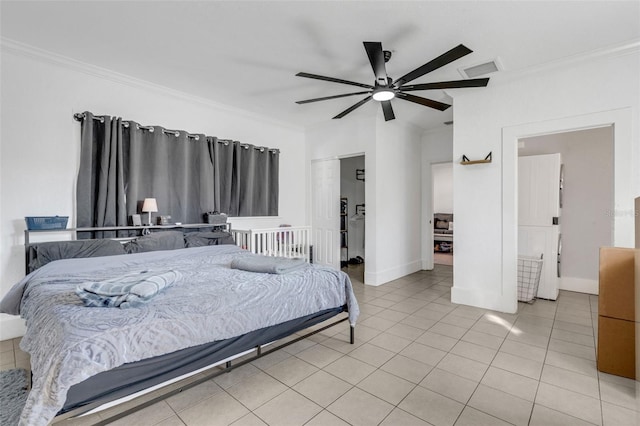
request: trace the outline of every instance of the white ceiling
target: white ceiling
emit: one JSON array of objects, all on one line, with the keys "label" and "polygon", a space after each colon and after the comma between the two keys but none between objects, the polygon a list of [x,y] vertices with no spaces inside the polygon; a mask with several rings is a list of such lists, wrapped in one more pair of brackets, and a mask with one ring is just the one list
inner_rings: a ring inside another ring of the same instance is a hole
[{"label": "white ceiling", "polygon": [[[125,1],[43,2],[2,0],[0,8],[2,37],[184,92],[268,116],[299,127],[325,121],[360,100],[358,96],[303,105],[293,103],[298,100],[359,91],[350,86],[296,77],[295,73],[301,71],[371,84],[375,81],[362,42],[379,41],[394,54],[387,66],[389,76],[397,78],[461,43],[472,49],[473,53],[414,81],[420,83],[462,78],[457,69],[499,57],[506,71],[515,71],[640,38],[640,1],[586,1],[445,1],[287,1],[171,1]],[[397,99],[392,102],[398,119],[428,128],[452,119],[452,109],[442,112]],[[376,102],[369,103],[342,119],[347,120],[358,114],[382,114]],[[415,94],[451,103],[451,98],[442,91],[415,92]],[[455,90],[491,90],[491,81],[488,87]]]}]

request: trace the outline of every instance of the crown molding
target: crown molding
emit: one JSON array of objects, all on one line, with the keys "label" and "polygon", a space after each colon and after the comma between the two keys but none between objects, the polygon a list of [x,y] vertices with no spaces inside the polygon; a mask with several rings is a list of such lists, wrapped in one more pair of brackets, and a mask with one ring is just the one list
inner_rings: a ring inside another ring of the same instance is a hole
[{"label": "crown molding", "polygon": [[218,109],[237,114],[251,120],[258,120],[292,130],[299,131],[304,131],[304,127],[295,125],[242,109],[167,87],[101,67],[84,62],[40,48],[0,36],[0,53],[7,52],[60,66],[78,72],[135,88],[142,89],[171,96],[179,99],[195,103],[210,108]]},{"label": "crown molding", "polygon": [[490,76],[493,81],[494,77],[496,83],[507,82],[556,69],[563,68],[568,68],[580,63],[629,55],[640,53],[640,39],[632,39],[624,42],[611,45],[601,48],[561,58],[522,69],[501,71],[494,73]]}]

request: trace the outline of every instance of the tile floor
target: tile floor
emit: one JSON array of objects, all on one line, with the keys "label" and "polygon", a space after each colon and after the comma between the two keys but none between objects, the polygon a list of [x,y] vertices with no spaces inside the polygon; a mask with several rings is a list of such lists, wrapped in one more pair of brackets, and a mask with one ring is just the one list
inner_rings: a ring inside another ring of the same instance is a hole
[{"label": "tile floor", "polygon": [[454,257],[453,253],[434,252],[434,264],[445,265],[453,266]]},{"label": "tile floor", "polygon": [[[362,313],[356,328],[356,344],[348,344],[348,326],[343,323],[131,415],[114,423],[118,425],[301,425],[318,426],[341,425],[581,425],[638,425],[635,381],[600,373],[596,370],[594,349],[597,323],[597,297],[563,291],[556,302],[538,300],[532,305],[520,304],[517,316],[449,303],[452,267],[437,265],[433,271],[422,271],[378,287],[363,286],[361,268],[349,269]],[[28,356],[20,351],[16,340],[0,342],[0,368],[28,367]],[[66,425],[92,424],[100,420],[100,414],[58,423]]]}]

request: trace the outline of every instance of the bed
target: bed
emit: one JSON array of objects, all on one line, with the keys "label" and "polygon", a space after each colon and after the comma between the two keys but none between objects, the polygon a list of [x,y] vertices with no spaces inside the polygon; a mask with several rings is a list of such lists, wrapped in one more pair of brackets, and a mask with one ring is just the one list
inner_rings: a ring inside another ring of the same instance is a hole
[{"label": "bed", "polygon": [[[87,412],[95,408],[219,364],[234,368],[228,361],[253,349],[258,357],[277,349],[279,345],[267,345],[343,313],[332,325],[348,320],[351,326],[351,343],[359,310],[349,279],[342,271],[309,264],[285,274],[265,274],[230,268],[231,262],[257,256],[232,244],[210,245],[212,240],[203,240],[190,247],[120,253],[114,244],[105,252],[91,248],[92,257],[77,257],[78,250],[59,249],[53,242],[40,251],[62,257],[54,261],[47,257],[44,265],[33,263],[36,269],[15,285],[0,303],[0,311],[20,315],[26,320],[27,330],[20,347],[31,355],[32,387],[21,420],[21,424],[46,425],[57,415],[71,416]],[[75,292],[77,286],[87,282],[101,282],[140,271],[174,271],[178,279],[146,303],[129,309],[86,307]],[[215,368],[211,375],[192,383],[196,384],[220,373]]]}]

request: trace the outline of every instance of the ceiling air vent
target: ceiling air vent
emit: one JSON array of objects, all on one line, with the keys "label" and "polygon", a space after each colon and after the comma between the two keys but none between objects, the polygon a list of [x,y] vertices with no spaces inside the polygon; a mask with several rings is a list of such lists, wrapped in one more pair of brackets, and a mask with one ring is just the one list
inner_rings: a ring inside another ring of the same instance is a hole
[{"label": "ceiling air vent", "polygon": [[489,74],[499,71],[503,69],[499,59],[496,59],[464,68],[460,68],[458,69],[462,76],[468,78],[475,78]]}]

